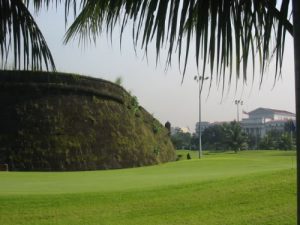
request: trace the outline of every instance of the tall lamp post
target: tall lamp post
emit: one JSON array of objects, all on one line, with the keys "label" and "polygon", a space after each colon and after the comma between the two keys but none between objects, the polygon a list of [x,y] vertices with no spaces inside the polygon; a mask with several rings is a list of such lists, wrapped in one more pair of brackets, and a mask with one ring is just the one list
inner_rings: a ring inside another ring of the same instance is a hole
[{"label": "tall lamp post", "polygon": [[199,127],[198,125],[199,129],[199,159],[202,158],[202,145],[201,134],[202,136],[201,127],[201,93],[203,82],[208,79],[209,79],[209,77],[199,76],[201,75],[196,75],[194,78],[195,81],[198,82],[199,86]]},{"label": "tall lamp post", "polygon": [[241,100],[235,100],[235,104],[237,105],[237,122],[239,122],[239,105],[243,105],[243,101]]}]

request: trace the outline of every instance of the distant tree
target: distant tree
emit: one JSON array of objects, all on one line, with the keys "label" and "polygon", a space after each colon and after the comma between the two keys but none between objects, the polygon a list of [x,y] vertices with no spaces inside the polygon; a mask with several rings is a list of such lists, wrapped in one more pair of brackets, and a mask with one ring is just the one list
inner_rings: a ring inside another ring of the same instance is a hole
[{"label": "distant tree", "polygon": [[266,135],[262,138],[259,144],[259,147],[260,149],[271,150],[277,149],[282,150],[290,150],[295,148],[293,139],[290,133],[290,132],[281,131],[273,129],[273,130],[268,131]]},{"label": "distant tree", "polygon": [[185,133],[181,131],[179,131],[177,132],[171,136],[171,140],[173,144],[176,149],[190,149],[191,145],[191,134],[189,132]]},{"label": "distant tree", "polygon": [[223,123],[218,125],[214,125],[205,129],[203,132],[202,136],[203,144],[204,148],[212,150],[226,150],[227,148],[225,141],[225,135]]},{"label": "distant tree", "polygon": [[261,140],[261,137],[258,135],[253,134],[249,134],[247,135],[248,139],[248,148],[251,149],[258,149],[258,146]]},{"label": "distant tree", "polygon": [[288,149],[296,149],[296,121],[290,120],[285,124],[285,130],[289,135],[290,140],[291,144],[291,148]]},{"label": "distant tree", "polygon": [[[197,133],[193,133],[191,137],[191,150],[198,150],[199,148],[199,135]],[[203,138],[203,135],[202,136]]]},{"label": "distant tree", "polygon": [[269,134],[266,134],[261,140],[259,143],[259,149],[267,150],[271,150],[276,149],[276,144],[274,138],[271,138],[273,137]]},{"label": "distant tree", "polygon": [[284,125],[284,131],[287,132],[295,133],[296,129],[295,124],[293,120],[288,120]]},{"label": "distant tree", "polygon": [[229,150],[233,150],[236,152],[242,149],[244,149],[248,148],[248,137],[243,131],[239,123],[235,121],[232,122],[220,124],[209,127],[204,130],[202,137],[203,142],[203,146],[207,149],[216,150],[223,150],[221,151]]},{"label": "distant tree", "polygon": [[281,136],[278,142],[278,149],[283,150],[290,150],[294,149],[294,146],[292,137],[290,133],[286,132],[284,132]]},{"label": "distant tree", "polygon": [[289,134],[292,144],[295,143],[296,143],[296,125],[294,121],[292,120],[290,120],[286,122],[284,126],[284,131]]},{"label": "distant tree", "polygon": [[243,131],[239,122],[234,121],[226,124],[223,124],[223,128],[225,133],[226,141],[228,147],[236,152],[237,152],[240,150],[248,148],[247,142],[247,136]]}]

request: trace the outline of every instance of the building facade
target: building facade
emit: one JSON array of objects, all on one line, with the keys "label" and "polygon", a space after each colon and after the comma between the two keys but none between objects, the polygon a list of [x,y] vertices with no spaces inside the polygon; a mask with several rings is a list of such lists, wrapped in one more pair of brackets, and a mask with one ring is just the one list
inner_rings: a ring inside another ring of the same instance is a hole
[{"label": "building facade", "polygon": [[297,116],[293,113],[287,111],[267,108],[258,108],[254,110],[247,113],[243,112],[244,114],[248,115],[248,118],[246,118],[242,119],[241,124],[242,127],[244,131],[248,134],[249,134],[253,135],[257,137],[261,137],[265,136],[267,132],[274,129],[277,130],[283,131],[285,126],[286,122],[291,121],[289,120],[295,121],[296,117]]},{"label": "building facade", "polygon": [[[295,126],[296,115],[294,113],[282,110],[273,109],[267,108],[261,108],[261,107],[249,112],[242,112],[249,117],[248,118],[244,118],[240,121],[242,129],[248,134],[252,135],[256,137],[264,137],[268,131],[273,130],[278,130],[282,131],[285,129],[285,125],[288,121],[292,121]],[[207,128],[214,125],[218,125],[227,122],[216,122],[212,123],[204,121],[200,125],[201,133]],[[196,124],[196,133],[199,134],[199,121]]]}]

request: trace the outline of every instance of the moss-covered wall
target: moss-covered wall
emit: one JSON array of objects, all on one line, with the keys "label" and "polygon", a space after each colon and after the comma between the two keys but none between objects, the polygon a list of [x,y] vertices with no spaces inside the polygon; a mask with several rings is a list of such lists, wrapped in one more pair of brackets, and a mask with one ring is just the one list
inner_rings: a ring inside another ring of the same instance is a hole
[{"label": "moss-covered wall", "polygon": [[131,96],[121,87],[110,82],[99,79],[67,74],[57,73],[12,71],[0,71],[0,163],[7,163],[10,170],[45,170],[50,171],[107,169],[112,168],[121,168],[148,165],[174,160],[175,152],[168,136],[168,131],[142,107],[137,107]]}]

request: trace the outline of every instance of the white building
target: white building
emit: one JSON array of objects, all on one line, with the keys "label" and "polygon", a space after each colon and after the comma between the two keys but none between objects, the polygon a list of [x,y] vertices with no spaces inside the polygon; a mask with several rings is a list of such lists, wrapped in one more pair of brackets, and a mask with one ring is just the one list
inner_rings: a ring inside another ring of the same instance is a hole
[{"label": "white building", "polygon": [[269,131],[273,129],[280,130],[284,130],[285,123],[289,120],[291,120],[295,121],[296,115],[293,113],[287,111],[265,108],[259,108],[247,113],[245,112],[243,113],[248,115],[248,118],[246,118],[242,119],[241,124],[242,127],[246,133],[262,137]]}]

